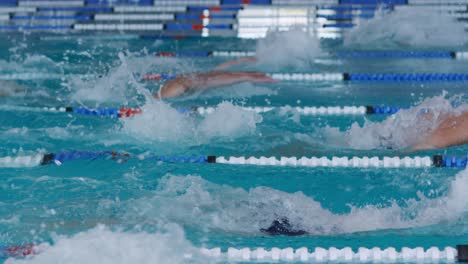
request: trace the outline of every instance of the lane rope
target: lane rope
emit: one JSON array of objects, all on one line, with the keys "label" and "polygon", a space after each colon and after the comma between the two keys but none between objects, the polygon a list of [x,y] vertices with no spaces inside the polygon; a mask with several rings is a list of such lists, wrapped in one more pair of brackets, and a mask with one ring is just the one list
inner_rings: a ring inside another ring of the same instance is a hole
[{"label": "lane rope", "polygon": [[0,74],[0,80],[8,81],[19,80],[23,81],[36,80],[63,80],[66,78],[74,77],[85,78],[95,78],[99,76],[97,75],[85,74],[72,74],[50,73],[42,73],[38,72],[34,73],[32,72],[27,72],[25,73],[16,73],[4,74]]},{"label": "lane rope", "polygon": [[[267,75],[276,80],[283,81],[341,81],[364,82],[464,82],[468,81],[468,74],[462,73],[267,73]],[[0,74],[0,80],[50,80],[59,79],[61,80],[72,77],[87,78],[93,79],[101,75],[78,75],[74,74],[68,75],[64,74],[36,73],[14,73],[10,74]],[[143,74],[140,79],[144,81],[167,81],[178,77],[177,75],[165,74]]]},{"label": "lane rope", "polygon": [[[314,116],[318,115],[322,116],[331,115],[388,115],[394,114],[405,108],[390,106],[315,106],[295,107],[287,105],[285,106],[275,106],[261,107],[257,106],[253,107],[243,106],[236,106],[241,109],[258,113],[266,113],[275,111],[290,112],[296,112],[302,115],[310,115]],[[34,112],[57,113],[72,113],[81,115],[117,118],[131,117],[142,113],[142,109],[138,108],[125,107],[115,108],[95,108],[95,109],[83,107],[40,107],[12,106],[5,105],[0,107],[0,111],[3,110],[15,112]],[[195,106],[191,107],[180,107],[175,109],[181,113],[197,113],[201,115],[205,115],[210,114],[216,111],[217,107],[204,107]]]},{"label": "lane rope", "polygon": [[324,167],[347,168],[427,168],[431,167],[446,168],[466,168],[468,161],[468,156],[444,156],[444,155],[404,157],[379,157],[375,156],[371,157],[363,156],[365,157],[340,157],[336,156],[330,157],[263,157],[248,157],[242,156],[238,157],[232,156],[227,157],[221,156],[161,156],[145,154],[137,155],[132,155],[126,152],[108,151],[83,151],[72,150],[46,154],[40,153],[31,155],[17,156],[8,156],[0,158],[0,167],[7,168],[12,168],[33,167],[52,164],[60,165],[65,162],[77,160],[94,160],[100,158],[110,158],[119,162],[126,161],[131,158],[135,158],[139,160],[146,160],[170,163],[213,163],[233,165],[277,166],[300,167]]},{"label": "lane rope", "polygon": [[[294,249],[291,247],[284,248],[274,247],[270,249],[266,249],[262,247],[256,248],[238,248],[230,247],[224,251],[219,247],[211,248],[199,248],[200,252],[203,256],[219,260],[238,261],[250,261],[273,262],[283,261],[288,262],[384,262],[389,263],[406,262],[438,262],[442,261],[453,262],[468,262],[468,245],[458,245],[455,247],[445,247],[442,251],[437,247],[431,247],[426,250],[422,247],[408,248],[410,247],[402,247],[400,251],[393,247],[382,249],[378,247],[369,248],[365,247],[360,247],[355,251],[350,247],[339,248],[333,247],[328,248],[316,247],[310,250],[306,247]],[[5,257],[23,257],[40,254],[47,249],[38,245],[31,245],[18,246],[0,247],[1,255]]]},{"label": "lane rope", "polygon": [[[468,59],[468,51],[343,51],[328,54],[333,57],[342,58],[402,58],[427,59]],[[249,57],[256,56],[256,51],[180,51],[176,52],[168,51],[159,51],[154,54],[159,57]]]},{"label": "lane rope", "polygon": [[305,247],[294,249],[290,247],[286,248],[282,248],[275,247],[271,249],[257,248],[256,249],[244,248],[239,249],[230,247],[224,253],[220,248],[204,249],[200,251],[206,256],[218,259],[224,259],[238,261],[258,261],[275,262],[279,261],[294,262],[385,262],[389,263],[406,262],[423,262],[444,261],[453,262],[457,261],[464,262],[468,262],[468,245],[459,245],[455,248],[451,247],[446,247],[442,250],[436,247],[431,247],[425,251],[423,247],[410,248],[404,247],[399,251],[392,247],[383,249],[376,247],[373,248],[359,247],[357,251],[353,251],[352,247],[347,247],[340,249],[334,247],[326,248],[317,247],[312,251]]},{"label": "lane rope", "polygon": [[[276,80],[283,81],[340,81],[363,82],[464,82],[468,81],[468,74],[462,73],[267,73],[267,75]],[[160,80],[165,81],[171,80],[176,78],[179,76],[167,74],[144,74],[141,79],[148,81]]]}]

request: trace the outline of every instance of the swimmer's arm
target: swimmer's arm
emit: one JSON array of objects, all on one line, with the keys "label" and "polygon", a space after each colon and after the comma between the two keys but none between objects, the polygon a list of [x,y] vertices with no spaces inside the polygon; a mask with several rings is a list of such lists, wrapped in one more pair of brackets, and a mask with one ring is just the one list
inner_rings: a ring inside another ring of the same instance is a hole
[{"label": "swimmer's arm", "polygon": [[158,99],[160,95],[163,98],[167,98],[179,96],[187,92],[208,89],[220,86],[230,85],[243,82],[262,83],[270,83],[275,82],[271,77],[259,72],[228,72],[214,71],[206,73],[184,75],[176,78],[165,83],[163,87],[161,87],[159,94],[155,94],[154,97]]},{"label": "swimmer's arm", "polygon": [[179,76],[172,80],[168,81],[162,86],[160,88],[158,92],[158,93],[153,94],[156,99],[167,98],[176,97],[183,94],[188,91],[190,87],[190,83],[186,76]]},{"label": "swimmer's arm", "polygon": [[468,111],[458,116],[453,116],[449,117],[445,120],[433,131],[429,137],[425,139],[420,143],[412,147],[412,150],[421,150],[443,148],[458,145],[468,144]]},{"label": "swimmer's arm", "polygon": [[215,71],[219,71],[224,70],[232,66],[243,63],[250,62],[255,62],[257,61],[255,57],[245,57],[234,60],[231,60],[223,63],[217,66],[212,70]]}]

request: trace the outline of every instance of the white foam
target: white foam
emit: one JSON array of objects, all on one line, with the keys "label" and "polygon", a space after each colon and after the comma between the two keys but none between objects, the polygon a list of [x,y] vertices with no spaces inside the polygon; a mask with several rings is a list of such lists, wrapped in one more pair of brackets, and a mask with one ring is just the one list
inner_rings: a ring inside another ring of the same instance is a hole
[{"label": "white foam", "polygon": [[262,119],[261,115],[251,111],[244,110],[228,102],[224,102],[219,105],[213,113],[206,115],[206,116],[199,125],[201,133],[206,137],[221,137],[236,138],[241,136],[250,135],[255,133],[257,123],[261,123]]},{"label": "white foam", "polygon": [[257,124],[263,121],[259,114],[235,106],[230,103],[226,102],[220,104],[213,113],[205,115],[201,119],[181,113],[167,104],[163,102],[152,100],[142,107],[142,113],[131,118],[125,118],[121,119],[123,126],[123,131],[141,140],[177,142],[183,144],[197,144],[201,142],[205,142],[216,137],[222,137],[232,139],[255,133]]},{"label": "white foam", "polygon": [[178,112],[176,109],[167,104],[160,101],[153,100],[141,107],[143,113],[130,118],[122,118],[120,120],[123,125],[123,131],[137,138],[141,139],[161,141],[180,141],[187,142],[192,136],[195,125],[194,120],[188,116]]},{"label": "white foam", "polygon": [[156,233],[136,232],[117,230],[113,231],[102,225],[100,225],[90,230],[78,233],[72,236],[55,236],[53,246],[46,244],[39,245],[35,250],[41,253],[24,259],[17,259],[11,258],[4,262],[9,264],[18,263],[45,263],[49,264],[58,263],[66,263],[70,264],[89,263],[112,264],[132,264],[136,263],[143,264],[165,263],[169,264],[178,263],[205,263],[207,262],[195,247],[186,239],[182,230],[178,227],[173,225],[169,227],[167,232]]},{"label": "white foam", "polygon": [[311,64],[315,58],[323,54],[320,45],[320,41],[306,32],[299,29],[293,29],[288,31],[275,31],[269,32],[265,38],[258,40],[256,50],[256,55],[259,63],[268,66],[268,70],[272,71],[279,70],[285,67],[305,68]]},{"label": "white foam", "polygon": [[433,9],[408,8],[406,9],[396,10],[392,12],[380,10],[373,19],[361,21],[360,25],[352,29],[344,35],[344,45],[349,46],[367,48],[385,48],[412,47],[416,46],[421,47],[447,47],[460,46],[464,44],[466,40],[466,36],[463,23],[458,22],[452,17],[445,13],[439,12]]}]

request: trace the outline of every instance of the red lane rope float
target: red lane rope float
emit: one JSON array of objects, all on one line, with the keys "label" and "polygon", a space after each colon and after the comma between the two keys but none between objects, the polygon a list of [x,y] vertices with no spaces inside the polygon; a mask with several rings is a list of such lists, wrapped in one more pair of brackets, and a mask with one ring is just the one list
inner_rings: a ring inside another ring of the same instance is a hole
[{"label": "red lane rope float", "polygon": [[120,118],[125,117],[129,117],[134,115],[141,114],[142,112],[142,110],[138,108],[127,108],[121,107],[123,108],[120,108],[118,116]]},{"label": "red lane rope float", "polygon": [[0,248],[0,251],[4,256],[9,257],[24,257],[30,255],[38,254],[39,252],[34,250],[35,246],[34,244],[27,244],[25,245],[18,245]]},{"label": "red lane rope float", "polygon": [[205,26],[202,24],[193,24],[192,26],[192,30],[203,30]]},{"label": "red lane rope float", "polygon": [[166,52],[162,51],[164,52],[158,52],[157,51],[156,56],[163,57],[175,57],[177,54],[174,52]]}]

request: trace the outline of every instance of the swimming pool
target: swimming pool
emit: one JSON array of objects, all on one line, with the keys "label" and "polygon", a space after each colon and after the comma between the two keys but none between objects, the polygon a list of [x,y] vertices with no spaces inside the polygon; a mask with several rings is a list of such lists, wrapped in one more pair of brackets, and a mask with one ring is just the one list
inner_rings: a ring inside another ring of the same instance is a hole
[{"label": "swimming pool", "polygon": [[[256,51],[259,58],[258,64],[242,66],[237,69],[287,73],[466,73],[466,61],[447,58],[362,58],[331,56],[335,52],[388,50],[404,52],[409,50],[438,51],[465,51],[466,46],[420,45],[397,42],[393,47],[385,46],[393,39],[370,40],[362,46],[343,44],[338,41],[322,41],[321,46],[302,32],[293,32],[274,33],[264,41],[229,39],[99,40],[84,37],[41,39],[36,35],[7,35],[0,44],[0,69],[2,76],[18,73],[49,74],[52,78],[24,79],[3,84],[8,91],[18,85],[16,94],[1,98],[1,156],[19,156],[67,151],[115,151],[132,155],[78,160],[29,168],[1,168],[0,244],[5,246],[35,244],[44,252],[24,262],[90,263],[115,261],[119,263],[160,263],[228,261],[222,258],[210,258],[200,252],[199,248],[251,248],[350,247],[355,251],[360,247],[396,247],[450,247],[468,242],[467,219],[467,200],[468,174],[466,169],[448,168],[374,168],[231,165],[226,164],[166,162],[161,159],[141,158],[153,155],[169,157],[222,156],[327,157],[444,155],[467,156],[468,146],[460,146],[447,149],[410,153],[405,150],[422,132],[415,127],[423,108],[450,112],[467,106],[466,83],[458,81],[363,82],[288,80],[266,85],[243,84],[194,94],[160,103],[147,97],[161,85],[158,81],[144,82],[138,77],[147,73],[163,73],[178,75],[182,73],[207,71],[227,59],[222,57],[156,57],[153,53],[164,51]],[[394,115],[304,115],[294,110],[277,109],[261,114],[240,107],[280,107],[288,105],[293,107],[324,106],[391,106],[404,108]],[[42,107],[107,108],[132,107],[143,109],[143,113],[129,118],[112,118],[68,112],[41,111]],[[304,236],[268,236],[259,230],[286,216],[295,228],[311,233]],[[194,107],[217,107],[213,113],[204,116],[179,110]],[[24,261],[19,258],[7,260],[12,263]]]}]

